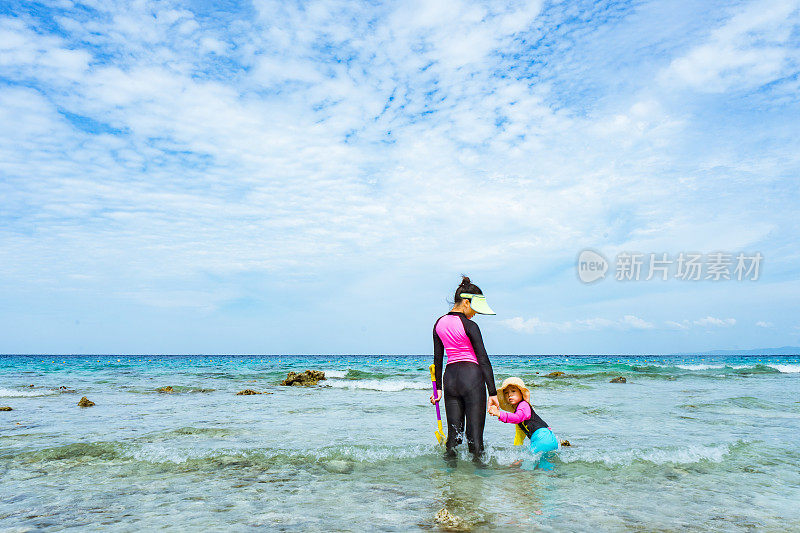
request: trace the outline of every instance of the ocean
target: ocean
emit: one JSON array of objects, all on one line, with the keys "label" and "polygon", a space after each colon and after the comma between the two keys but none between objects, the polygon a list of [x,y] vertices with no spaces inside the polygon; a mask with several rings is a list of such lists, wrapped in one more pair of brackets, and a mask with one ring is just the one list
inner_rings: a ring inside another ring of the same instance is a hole
[{"label": "ocean", "polygon": [[[800,530],[800,357],[648,356],[491,356],[497,383],[512,375],[521,377],[531,389],[534,408],[568,446],[554,453],[552,470],[515,468],[513,462],[531,457],[524,447],[513,447],[514,428],[487,416],[485,466],[473,465],[465,448],[455,469],[445,462],[435,436],[435,410],[430,404],[429,356],[0,356],[0,405],[13,408],[0,414],[0,531],[125,530],[162,529],[212,531],[434,531],[438,530],[611,531],[707,531]],[[328,379],[313,387],[283,387],[279,384],[289,371],[324,370]],[[83,395],[96,404],[90,408],[76,406]],[[436,521],[442,508],[450,514],[449,521]],[[269,394],[235,395],[245,388]],[[627,383],[609,383],[616,376],[625,376]]]}]

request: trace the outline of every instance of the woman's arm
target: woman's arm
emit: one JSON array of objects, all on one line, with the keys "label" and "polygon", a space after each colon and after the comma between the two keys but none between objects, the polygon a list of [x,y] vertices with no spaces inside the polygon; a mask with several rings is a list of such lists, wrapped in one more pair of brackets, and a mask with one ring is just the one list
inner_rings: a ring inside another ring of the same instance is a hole
[{"label": "woman's arm", "polygon": [[497,395],[492,366],[487,353],[485,349],[480,330],[476,323],[466,318],[462,318],[465,331],[472,344],[475,354],[484,377],[489,396],[494,397]]},{"label": "woman's arm", "polygon": [[[442,379],[444,347],[442,342],[436,331],[436,326],[439,320],[437,320],[433,328],[434,363],[435,369],[436,388],[438,392],[442,390]],[[442,397],[439,392],[439,397]]]}]

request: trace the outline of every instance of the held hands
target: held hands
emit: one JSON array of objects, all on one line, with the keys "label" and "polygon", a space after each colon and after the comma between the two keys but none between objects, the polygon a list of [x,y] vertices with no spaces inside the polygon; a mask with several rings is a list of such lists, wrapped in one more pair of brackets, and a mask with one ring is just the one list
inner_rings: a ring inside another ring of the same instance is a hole
[{"label": "held hands", "polygon": [[499,403],[498,399],[496,395],[493,396],[489,396],[488,403],[488,407],[487,412],[492,416],[499,416]]},{"label": "held hands", "polygon": [[438,397],[434,398],[433,393],[430,397],[430,402],[431,404],[435,404],[439,402],[442,396],[442,390],[438,390],[437,392],[437,396]]},{"label": "held hands", "polygon": [[496,395],[492,396],[489,396],[488,401],[488,405],[490,409],[493,405],[499,409],[500,405],[498,399]]}]

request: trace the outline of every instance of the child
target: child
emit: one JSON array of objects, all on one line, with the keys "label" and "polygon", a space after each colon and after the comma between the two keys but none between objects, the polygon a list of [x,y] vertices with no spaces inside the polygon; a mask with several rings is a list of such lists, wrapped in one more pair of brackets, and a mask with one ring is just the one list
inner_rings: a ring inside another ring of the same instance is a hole
[{"label": "child", "polygon": [[[512,377],[505,380],[498,390],[498,399],[500,406],[504,411],[500,411],[496,406],[490,406],[488,414],[498,417],[501,422],[517,424],[514,445],[522,445],[526,436],[530,439],[530,451],[535,454],[542,454],[559,449],[558,441],[550,428],[534,411],[530,403],[530,393],[520,378]],[[542,468],[549,469],[553,466],[543,458],[538,465]]]}]

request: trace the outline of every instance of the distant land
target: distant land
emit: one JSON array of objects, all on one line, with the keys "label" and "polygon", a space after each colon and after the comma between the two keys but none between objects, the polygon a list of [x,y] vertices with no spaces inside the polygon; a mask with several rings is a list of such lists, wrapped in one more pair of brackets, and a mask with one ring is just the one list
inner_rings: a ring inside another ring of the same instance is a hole
[{"label": "distant land", "polygon": [[766,356],[773,355],[800,355],[800,347],[794,346],[782,346],[784,347],[772,348],[756,348],[740,350],[716,350],[704,352],[683,352],[671,354],[672,355],[739,355],[743,356],[750,355],[762,355]]}]

